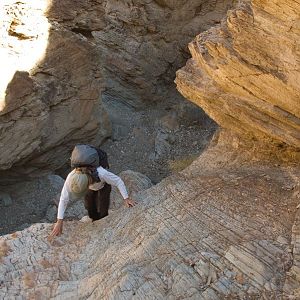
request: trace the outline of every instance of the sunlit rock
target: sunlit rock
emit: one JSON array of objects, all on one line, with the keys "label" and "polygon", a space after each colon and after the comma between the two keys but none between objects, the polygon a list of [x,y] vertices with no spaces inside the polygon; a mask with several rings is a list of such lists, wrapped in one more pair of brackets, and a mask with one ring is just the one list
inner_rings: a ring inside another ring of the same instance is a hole
[{"label": "sunlit rock", "polygon": [[178,89],[185,97],[202,107],[210,117],[223,127],[238,133],[243,138],[254,138],[258,140],[265,140],[266,143],[275,142],[284,146],[284,144],[300,148],[300,90],[299,85],[300,75],[298,66],[300,57],[299,50],[300,33],[299,20],[300,3],[293,1],[266,1],[254,0],[252,1],[241,1],[238,8],[229,12],[227,18],[222,23],[199,35],[188,45],[192,56],[185,67],[178,71],[176,81]]},{"label": "sunlit rock", "polygon": [[24,180],[24,176],[38,175],[59,169],[66,163],[75,142],[89,142],[97,145],[109,134],[110,126],[107,116],[101,104],[101,91],[102,87],[98,53],[84,38],[68,30],[58,22],[50,19],[47,14],[52,5],[52,1],[30,1],[20,2],[4,0],[1,4],[0,32],[1,36],[1,70],[0,99],[1,103],[0,120],[0,130],[1,136],[0,147],[1,155],[0,160],[1,182]]}]

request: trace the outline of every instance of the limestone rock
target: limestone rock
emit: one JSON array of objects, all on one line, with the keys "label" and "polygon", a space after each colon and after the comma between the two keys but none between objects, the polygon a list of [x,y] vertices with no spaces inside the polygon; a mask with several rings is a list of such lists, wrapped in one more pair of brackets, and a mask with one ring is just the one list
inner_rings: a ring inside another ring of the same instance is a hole
[{"label": "limestone rock", "polygon": [[99,57],[97,51],[85,39],[69,30],[58,19],[54,20],[47,17],[48,1],[26,1],[20,2],[9,0],[3,0],[1,4],[1,15],[0,28],[1,65],[0,100],[0,125],[1,141],[0,145],[1,155],[0,162],[1,182],[23,180],[24,176],[35,175],[56,170],[63,166],[69,157],[72,148],[76,142],[87,142],[98,144],[109,134],[110,127],[106,114],[102,106],[100,94],[102,87],[100,69],[97,61]]},{"label": "limestone rock", "polygon": [[[152,186],[152,183],[150,179],[146,176],[138,172],[128,170],[120,173],[119,175],[122,179],[124,182],[128,192],[130,198],[131,198],[135,199],[138,195],[138,194]],[[114,210],[124,206],[124,201],[120,193],[116,187],[112,187],[111,200],[111,202],[110,209]]]},{"label": "limestone rock", "polygon": [[[295,256],[291,257],[286,245],[277,241],[279,236],[290,242],[293,234],[296,242],[298,230],[295,226],[295,215],[298,199],[293,196],[294,191],[281,188],[292,184],[296,187],[300,177],[299,169],[289,166],[279,168],[259,162],[249,164],[233,163],[226,165],[226,158],[236,157],[240,152],[233,147],[224,152],[226,139],[222,143],[212,146],[187,169],[138,194],[138,206],[129,209],[121,208],[111,213],[108,217],[95,222],[77,221],[65,222],[63,235],[53,240],[46,239],[53,225],[48,224],[36,224],[24,230],[1,237],[0,250],[0,280],[1,284],[0,298],[6,299],[18,297],[22,298],[83,299],[89,298],[98,299],[185,299],[189,298],[196,299],[287,299],[293,296],[297,297],[298,278],[291,274],[293,281],[288,283],[296,290],[283,288],[289,271],[298,275],[298,270]],[[221,158],[219,153],[224,153],[222,168],[207,168],[207,158],[216,165]],[[294,260],[294,268],[290,270]]]},{"label": "limestone rock", "polygon": [[199,35],[188,45],[192,56],[185,67],[178,71],[176,81],[178,90],[187,98],[202,107],[208,115],[224,128],[234,131],[244,138],[253,138],[266,141],[266,143],[275,142],[282,145],[286,144],[299,149],[300,143],[300,104],[299,100],[300,92],[298,83],[300,78],[298,67],[299,55],[299,17],[300,3],[293,1],[267,1],[254,0],[250,1],[240,1],[239,6],[228,13],[227,18],[218,25]]}]

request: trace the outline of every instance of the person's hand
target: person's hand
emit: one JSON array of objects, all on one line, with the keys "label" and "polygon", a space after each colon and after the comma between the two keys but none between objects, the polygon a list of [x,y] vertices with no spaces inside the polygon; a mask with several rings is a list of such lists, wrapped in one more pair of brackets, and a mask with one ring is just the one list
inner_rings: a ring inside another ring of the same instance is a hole
[{"label": "person's hand", "polygon": [[125,206],[128,207],[132,207],[136,205],[136,202],[129,198],[125,199],[124,198],[125,204]]},{"label": "person's hand", "polygon": [[58,219],[54,226],[54,227],[50,235],[49,236],[50,239],[52,239],[56,236],[60,236],[58,235],[62,234],[63,225],[63,221],[62,219]]}]

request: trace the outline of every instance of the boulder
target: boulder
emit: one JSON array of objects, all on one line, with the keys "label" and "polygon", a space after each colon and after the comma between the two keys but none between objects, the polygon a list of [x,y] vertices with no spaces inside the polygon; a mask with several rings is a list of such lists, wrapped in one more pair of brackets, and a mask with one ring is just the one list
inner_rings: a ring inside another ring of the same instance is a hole
[{"label": "boulder", "polygon": [[[139,193],[149,188],[153,185],[151,181],[148,177],[143,174],[131,170],[127,170],[120,173],[119,175],[124,182],[128,192],[130,198],[135,199]],[[124,206],[124,201],[120,193],[116,187],[112,187],[111,200],[110,209],[113,210],[119,209],[120,207]]]}]

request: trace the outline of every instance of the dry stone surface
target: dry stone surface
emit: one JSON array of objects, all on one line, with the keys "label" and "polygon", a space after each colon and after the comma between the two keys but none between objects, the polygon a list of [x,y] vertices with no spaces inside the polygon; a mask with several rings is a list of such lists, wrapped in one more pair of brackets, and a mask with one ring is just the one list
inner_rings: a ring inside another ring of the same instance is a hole
[{"label": "dry stone surface", "polygon": [[182,99],[173,82],[176,70],[185,64],[186,60],[189,56],[186,45],[195,35],[219,22],[236,0],[215,0],[211,1],[201,0],[183,0],[162,1],[126,0],[122,1],[114,0],[87,0],[81,1],[65,0],[52,0],[52,7],[49,11],[50,18],[58,19],[63,22],[64,26],[73,32],[83,36],[91,43],[95,45],[101,58],[101,63],[104,69],[105,87],[103,94],[104,98],[124,103],[130,107],[142,108],[146,105],[155,101],[162,102]]},{"label": "dry stone surface", "polygon": [[[55,299],[234,299],[286,299],[295,295],[290,285],[297,289],[299,278],[294,275],[293,282],[287,280],[287,274],[297,271],[297,226],[296,212],[299,199],[295,193],[298,188],[300,175],[299,170],[291,165],[275,166],[252,162],[226,165],[227,156],[216,158],[216,154],[225,150],[221,144],[210,149],[187,169],[179,174],[171,176],[137,196],[138,205],[134,208],[122,208],[112,213],[106,218],[92,223],[74,221],[65,223],[63,236],[49,242],[47,238],[52,226],[48,224],[36,224],[25,230],[1,237],[0,297],[6,299],[50,298]],[[236,148],[226,155],[237,156]],[[217,168],[218,160],[223,162],[223,168]],[[205,167],[209,158],[211,163],[211,167]]]},{"label": "dry stone surface", "polygon": [[88,142],[99,144],[109,134],[110,130],[108,119],[101,103],[100,94],[102,87],[98,53],[83,37],[68,30],[57,20],[50,20],[47,16],[48,5],[52,1],[23,1],[3,0],[0,6],[0,42],[1,68],[0,91],[0,130],[1,138],[0,149],[1,153],[0,162],[0,181],[6,183],[10,181],[23,180],[24,176],[35,175],[59,169],[67,160],[75,142]]},{"label": "dry stone surface", "polygon": [[200,106],[222,127],[229,129],[244,137],[253,137],[259,140],[264,139],[269,143],[274,141],[282,145],[286,144],[298,148],[300,144],[300,112],[299,67],[300,5],[298,1],[289,0],[285,1],[269,1],[254,0],[250,1],[240,1],[239,6],[228,13],[227,18],[220,24],[197,36],[189,45],[192,56],[185,67],[178,71],[176,81],[178,89],[184,96]]}]

